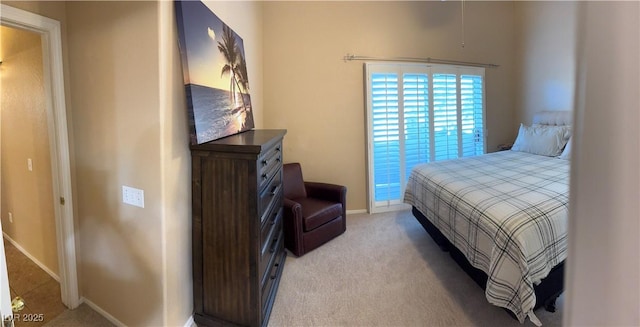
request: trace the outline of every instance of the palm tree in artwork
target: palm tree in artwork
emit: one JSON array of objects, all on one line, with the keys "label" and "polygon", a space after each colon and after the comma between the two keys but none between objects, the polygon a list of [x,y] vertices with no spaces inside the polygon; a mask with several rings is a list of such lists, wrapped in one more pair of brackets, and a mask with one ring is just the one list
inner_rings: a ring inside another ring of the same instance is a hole
[{"label": "palm tree in artwork", "polygon": [[242,53],[239,53],[239,62],[238,62],[236,75],[238,79],[238,81],[241,87],[247,92],[249,91],[249,84],[247,70],[246,61]]},{"label": "palm tree in artwork", "polygon": [[248,82],[246,82],[246,63],[243,57],[233,31],[227,26],[223,24],[223,30],[222,41],[218,43],[218,49],[222,54],[225,59],[226,63],[222,68],[221,72],[221,76],[230,75],[230,87],[229,85],[230,96],[234,102],[236,102],[235,97],[236,92],[240,93],[243,107],[246,107],[242,93],[243,87],[246,93],[248,89]]}]

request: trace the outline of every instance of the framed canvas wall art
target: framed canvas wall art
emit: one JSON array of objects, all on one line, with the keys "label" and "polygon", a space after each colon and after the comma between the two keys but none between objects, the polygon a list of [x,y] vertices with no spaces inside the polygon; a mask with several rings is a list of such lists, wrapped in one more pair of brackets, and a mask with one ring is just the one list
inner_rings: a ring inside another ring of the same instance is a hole
[{"label": "framed canvas wall art", "polygon": [[175,5],[181,58],[189,119],[191,144],[200,144],[252,129],[254,125],[243,39],[223,22],[201,1],[176,1]]}]

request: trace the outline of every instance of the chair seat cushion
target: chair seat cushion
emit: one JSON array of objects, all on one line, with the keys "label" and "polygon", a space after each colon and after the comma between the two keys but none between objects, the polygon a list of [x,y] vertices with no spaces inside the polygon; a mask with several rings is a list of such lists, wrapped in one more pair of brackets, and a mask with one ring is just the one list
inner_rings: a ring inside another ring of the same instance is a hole
[{"label": "chair seat cushion", "polygon": [[313,198],[298,198],[293,200],[294,201],[300,203],[302,212],[303,222],[303,228],[306,233],[328,222],[341,216],[342,214],[342,204],[340,203],[326,201]]}]

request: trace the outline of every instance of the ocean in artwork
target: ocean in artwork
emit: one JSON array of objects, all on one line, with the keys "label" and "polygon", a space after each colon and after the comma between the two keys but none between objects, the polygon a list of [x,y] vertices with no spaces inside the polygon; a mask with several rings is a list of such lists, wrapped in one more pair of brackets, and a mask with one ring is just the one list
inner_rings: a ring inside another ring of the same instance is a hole
[{"label": "ocean in artwork", "polygon": [[187,103],[189,107],[190,115],[190,124],[195,127],[196,134],[191,137],[196,139],[192,143],[197,144],[216,139],[243,131],[254,126],[251,111],[251,102],[249,94],[243,94],[241,99],[241,93],[235,93],[235,99],[230,96],[230,91],[193,84],[188,84],[186,87]]}]

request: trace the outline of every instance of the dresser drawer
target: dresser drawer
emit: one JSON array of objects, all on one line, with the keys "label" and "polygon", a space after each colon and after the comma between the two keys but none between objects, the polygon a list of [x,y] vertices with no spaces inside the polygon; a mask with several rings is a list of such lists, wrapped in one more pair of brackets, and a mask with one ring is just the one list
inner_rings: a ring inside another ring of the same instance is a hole
[{"label": "dresser drawer", "polygon": [[258,211],[261,224],[267,218],[265,214],[267,211],[281,200],[283,191],[282,188],[282,169],[278,169],[274,174],[273,178],[269,182],[262,192],[260,194],[258,200]]},{"label": "dresser drawer", "polygon": [[269,268],[273,265],[273,261],[280,245],[283,241],[282,218],[282,210],[278,210],[279,213],[276,217],[274,225],[266,225],[264,229],[268,230],[267,235],[263,241],[260,254],[259,269],[261,280],[261,285],[265,283],[265,279],[269,277],[267,276]]},{"label": "dresser drawer", "polygon": [[269,307],[268,302],[270,298],[275,295],[274,292],[276,291],[283,268],[286,257],[286,252],[284,251],[283,232],[281,232],[280,236],[277,242],[275,251],[270,262],[269,268],[265,277],[267,278],[263,280],[261,297],[262,301],[263,313]]},{"label": "dresser drawer", "polygon": [[271,208],[268,214],[264,220],[265,220],[261,227],[261,234],[260,238],[261,250],[261,254],[263,253],[266,246],[266,243],[271,237],[276,236],[274,232],[277,224],[279,224],[282,219],[283,214],[283,210],[281,206],[276,206]]},{"label": "dresser drawer", "polygon": [[282,158],[281,143],[279,143],[269,149],[265,150],[260,156],[258,160],[258,181],[259,189],[262,189],[274,174],[280,168],[282,164]]}]

